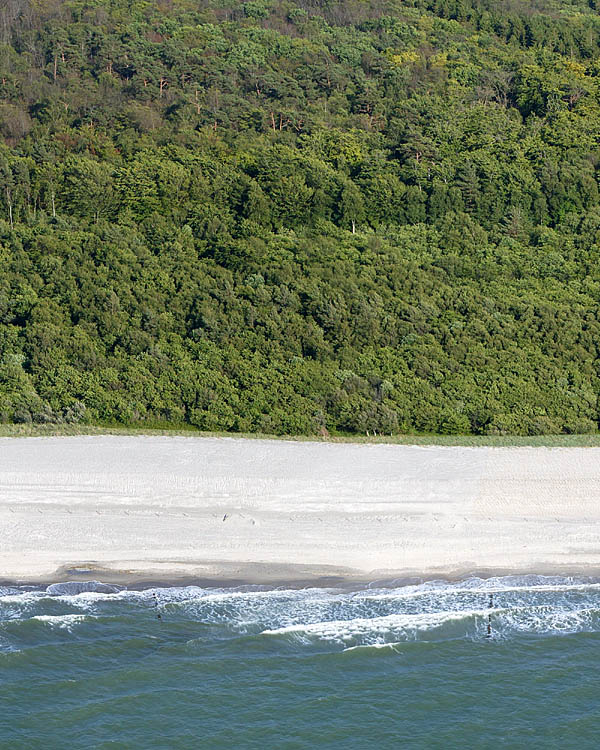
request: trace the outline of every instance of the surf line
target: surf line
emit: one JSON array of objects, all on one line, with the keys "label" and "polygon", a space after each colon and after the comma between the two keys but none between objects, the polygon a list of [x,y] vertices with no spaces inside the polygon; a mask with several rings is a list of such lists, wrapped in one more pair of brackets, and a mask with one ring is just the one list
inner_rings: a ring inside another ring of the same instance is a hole
[{"label": "surf line", "polygon": [[493,600],[493,593],[490,593],[489,596],[488,611],[489,609],[488,616],[487,629],[486,638],[490,639],[492,636],[492,632],[491,617],[492,619],[491,611],[494,607]]}]

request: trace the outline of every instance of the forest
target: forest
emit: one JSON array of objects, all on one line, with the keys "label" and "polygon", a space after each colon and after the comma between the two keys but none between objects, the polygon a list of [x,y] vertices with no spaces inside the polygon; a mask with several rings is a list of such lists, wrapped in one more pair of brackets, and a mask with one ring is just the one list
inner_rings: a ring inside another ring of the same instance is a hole
[{"label": "forest", "polygon": [[600,418],[600,18],[596,0],[9,0],[0,9],[0,422],[191,426],[200,430],[284,434],[414,433],[524,435],[597,432]]}]

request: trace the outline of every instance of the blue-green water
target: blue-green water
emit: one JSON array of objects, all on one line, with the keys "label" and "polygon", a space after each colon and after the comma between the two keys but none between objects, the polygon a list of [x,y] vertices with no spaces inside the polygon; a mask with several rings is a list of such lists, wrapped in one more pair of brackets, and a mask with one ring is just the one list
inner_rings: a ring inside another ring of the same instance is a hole
[{"label": "blue-green water", "polygon": [[[78,590],[79,584],[54,586],[45,591],[0,588],[0,748],[13,750],[41,748],[252,748],[284,750],[311,748],[596,748],[600,746],[600,584],[594,581],[530,576],[347,591],[331,589],[288,590],[168,588],[140,591]],[[489,611],[493,637],[486,638]],[[488,609],[490,591],[493,595],[493,610]]]}]

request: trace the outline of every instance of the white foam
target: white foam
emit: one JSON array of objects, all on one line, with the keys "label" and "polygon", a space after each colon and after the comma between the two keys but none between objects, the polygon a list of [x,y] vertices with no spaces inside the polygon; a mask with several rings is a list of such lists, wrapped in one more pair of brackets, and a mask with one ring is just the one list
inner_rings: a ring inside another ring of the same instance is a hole
[{"label": "white foam", "polygon": [[402,614],[371,618],[358,618],[351,620],[337,620],[306,624],[291,625],[275,629],[262,631],[264,635],[298,634],[316,637],[320,639],[343,642],[360,637],[380,638],[392,635],[415,635],[420,632],[428,631],[450,622],[464,620],[487,614],[486,610],[464,610],[460,611],[420,614]]},{"label": "white foam", "polygon": [[36,615],[30,618],[30,619],[46,623],[53,627],[69,630],[70,631],[75,624],[84,622],[90,616],[72,613],[71,614],[57,615]]},{"label": "white foam", "polygon": [[[300,642],[331,641],[347,646],[386,644],[424,637],[435,630],[434,638],[477,637],[486,633],[487,621],[491,615],[493,633],[499,637],[516,637],[520,634],[543,634],[600,631],[600,585],[596,580],[531,576],[485,579],[473,578],[457,582],[434,581],[391,589],[368,589],[352,592],[329,588],[259,590],[237,589],[206,589],[194,586],[111,592],[96,582],[91,590],[59,594],[28,590],[17,594],[15,589],[5,589],[6,594],[0,597],[0,622],[36,619],[56,627],[70,627],[90,616],[112,617],[125,615],[137,618],[158,605],[164,622],[199,622],[223,628],[233,637],[244,634],[287,635]],[[68,613],[47,615],[48,611],[55,612],[58,605]]]},{"label": "white foam", "polygon": [[494,614],[494,628],[500,633],[562,634],[579,632],[598,631],[600,624],[600,612],[598,608],[586,607],[578,609],[565,609],[553,608],[547,605],[543,606],[515,608]]}]

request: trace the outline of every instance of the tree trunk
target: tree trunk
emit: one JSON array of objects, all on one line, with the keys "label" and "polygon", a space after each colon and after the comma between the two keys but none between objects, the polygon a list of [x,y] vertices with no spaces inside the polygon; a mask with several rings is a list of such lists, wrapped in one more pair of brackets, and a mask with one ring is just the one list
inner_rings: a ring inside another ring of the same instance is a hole
[{"label": "tree trunk", "polygon": [[13,226],[13,219],[12,204],[12,200],[10,192],[8,187],[7,186],[6,191],[7,200],[9,215],[9,220],[11,228],[12,230]]}]

